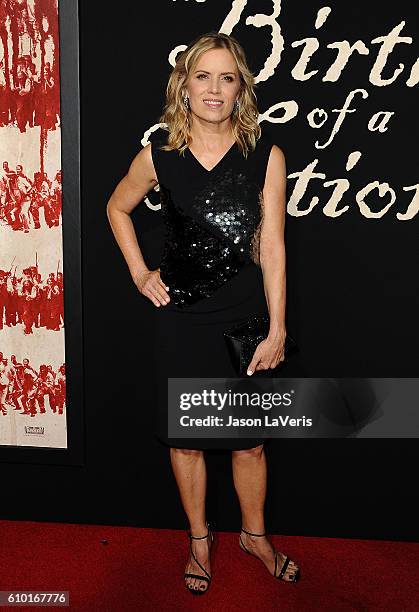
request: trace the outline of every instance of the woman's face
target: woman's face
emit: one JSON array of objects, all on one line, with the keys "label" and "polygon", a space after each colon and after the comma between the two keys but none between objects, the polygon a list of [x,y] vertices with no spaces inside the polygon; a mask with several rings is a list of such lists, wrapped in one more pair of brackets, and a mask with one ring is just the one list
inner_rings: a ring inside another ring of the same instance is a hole
[{"label": "woman's face", "polygon": [[229,118],[233,110],[233,106],[240,89],[240,79],[236,62],[232,54],[226,48],[208,50],[202,54],[194,68],[191,72],[186,87],[191,112],[200,119],[214,123],[218,123]]}]

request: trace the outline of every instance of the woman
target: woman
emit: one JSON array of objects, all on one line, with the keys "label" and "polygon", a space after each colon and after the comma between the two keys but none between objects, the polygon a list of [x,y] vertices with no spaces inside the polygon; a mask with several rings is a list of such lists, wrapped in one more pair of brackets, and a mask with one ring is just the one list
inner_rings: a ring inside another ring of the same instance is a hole
[{"label": "woman", "polygon": [[[134,158],[127,174],[117,186],[108,203],[107,212],[112,229],[138,290],[155,305],[156,329],[154,342],[156,370],[160,380],[156,388],[157,435],[170,449],[171,462],[189,524],[190,553],[185,572],[185,584],[193,594],[203,594],[211,584],[210,557],[213,534],[205,518],[206,471],[204,450],[211,448],[231,449],[234,482],[242,513],[241,548],[261,559],[271,574],[286,581],[296,581],[299,567],[285,555],[275,550],[264,533],[264,505],[266,486],[266,462],[263,439],[174,439],[167,436],[167,377],[236,377],[222,332],[254,314],[269,313],[269,334],[257,347],[248,367],[248,375],[275,367],[284,359],[285,325],[285,264],[284,235],[286,170],[283,152],[259,128],[253,77],[247,65],[243,49],[232,36],[211,32],[197,38],[179,56],[168,82],[166,105],[161,121],[168,129],[158,129],[150,143]],[[162,212],[167,234],[160,268],[151,271],[144,262],[130,217],[131,211],[158,182],[162,198]]]}]

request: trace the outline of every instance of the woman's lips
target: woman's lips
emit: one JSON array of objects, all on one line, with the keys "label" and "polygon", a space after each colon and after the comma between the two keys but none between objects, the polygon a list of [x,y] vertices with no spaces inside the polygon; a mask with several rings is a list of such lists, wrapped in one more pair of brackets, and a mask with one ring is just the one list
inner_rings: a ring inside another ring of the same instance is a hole
[{"label": "woman's lips", "polygon": [[203,100],[204,104],[206,104],[209,108],[216,109],[220,108],[222,106],[223,102],[221,101]]}]

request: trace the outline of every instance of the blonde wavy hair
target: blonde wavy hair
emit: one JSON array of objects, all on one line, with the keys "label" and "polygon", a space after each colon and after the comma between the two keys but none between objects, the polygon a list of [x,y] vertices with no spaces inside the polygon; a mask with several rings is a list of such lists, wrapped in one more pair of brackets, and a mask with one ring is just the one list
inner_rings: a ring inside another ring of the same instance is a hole
[{"label": "blonde wavy hair", "polygon": [[181,155],[192,141],[190,134],[191,124],[190,110],[184,104],[182,92],[190,74],[193,70],[202,54],[211,49],[220,48],[228,49],[234,57],[238,68],[241,86],[238,95],[239,106],[230,116],[233,134],[244,156],[247,157],[249,149],[254,150],[257,142],[261,135],[261,129],[258,122],[259,113],[257,108],[254,77],[248,66],[243,48],[232,36],[213,31],[201,35],[192,41],[185,50],[180,53],[170,75],[166,89],[166,100],[163,112],[159,121],[167,125],[168,134],[167,143],[160,148],[164,150],[172,150],[177,149]]}]

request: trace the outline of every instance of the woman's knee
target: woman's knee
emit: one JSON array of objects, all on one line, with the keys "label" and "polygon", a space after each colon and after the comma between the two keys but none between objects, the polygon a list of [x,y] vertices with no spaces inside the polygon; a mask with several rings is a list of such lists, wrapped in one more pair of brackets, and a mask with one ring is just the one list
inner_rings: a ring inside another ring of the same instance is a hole
[{"label": "woman's knee", "polygon": [[264,448],[264,444],[263,443],[259,445],[248,449],[234,450],[232,452],[233,456],[237,458],[260,458],[263,452]]},{"label": "woman's knee", "polygon": [[187,449],[183,448],[171,447],[171,451],[174,455],[181,456],[188,456],[190,457],[199,456],[204,453],[203,452],[202,450],[196,449]]}]

